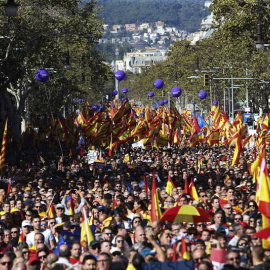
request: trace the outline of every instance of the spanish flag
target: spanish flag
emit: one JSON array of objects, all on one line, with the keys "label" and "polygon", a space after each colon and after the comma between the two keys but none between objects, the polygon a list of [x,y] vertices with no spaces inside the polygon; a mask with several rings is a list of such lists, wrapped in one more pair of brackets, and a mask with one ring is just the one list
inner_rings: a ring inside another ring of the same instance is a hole
[{"label": "spanish flag", "polygon": [[182,259],[186,260],[190,260],[190,255],[188,251],[187,250],[187,246],[185,240],[184,236],[183,238],[182,236],[181,252],[181,255]]},{"label": "spanish flag", "polygon": [[159,204],[158,193],[156,185],[155,174],[155,172],[153,172],[152,190],[151,191],[151,223],[156,220],[160,220],[162,214],[161,213],[160,207]]},{"label": "spanish flag", "polygon": [[165,192],[171,196],[172,195],[172,191],[175,187],[175,186],[170,176],[169,176],[166,187],[165,191],[167,191]]},{"label": "spanish flag", "polygon": [[192,177],[191,182],[189,186],[190,193],[192,198],[194,199],[192,200],[199,200],[199,199],[196,189],[193,179]]},{"label": "spanish flag", "polygon": [[233,165],[238,164],[242,150],[241,134],[241,131],[239,131],[237,136],[237,140],[236,142],[234,154],[232,164],[231,166],[235,166]]},{"label": "spanish flag", "polygon": [[70,204],[69,211],[69,215],[72,216],[74,215],[74,205],[71,191],[69,195],[70,197]]},{"label": "spanish flag", "polygon": [[51,203],[47,211],[47,215],[48,219],[54,218],[55,214],[55,211],[53,203],[51,201]]},{"label": "spanish flag", "polygon": [[94,239],[93,235],[91,231],[88,223],[85,209],[83,207],[82,212],[82,220],[81,233],[80,242],[83,249],[86,250],[88,249],[89,245]]},{"label": "spanish flag", "polygon": [[[262,153],[262,155],[260,161],[260,172],[259,181],[257,185],[256,195],[258,207],[258,209],[262,214],[262,229],[268,228],[270,224],[270,181],[266,163],[266,159],[265,148],[263,148]],[[265,240],[262,241],[263,248],[268,249],[269,249],[270,243],[269,241]]]}]

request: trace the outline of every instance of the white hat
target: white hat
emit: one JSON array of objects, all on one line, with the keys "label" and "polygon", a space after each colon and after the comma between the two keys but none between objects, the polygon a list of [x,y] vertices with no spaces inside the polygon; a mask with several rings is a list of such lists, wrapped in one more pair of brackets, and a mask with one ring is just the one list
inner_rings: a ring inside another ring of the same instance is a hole
[{"label": "white hat", "polygon": [[65,208],[63,204],[57,204],[56,209],[60,208],[64,209]]},{"label": "white hat", "polygon": [[28,226],[32,226],[30,221],[28,220],[24,220],[22,223],[22,227]]},{"label": "white hat", "polygon": [[112,247],[110,251],[111,255],[112,254],[116,252],[122,253],[121,249],[117,247]]}]

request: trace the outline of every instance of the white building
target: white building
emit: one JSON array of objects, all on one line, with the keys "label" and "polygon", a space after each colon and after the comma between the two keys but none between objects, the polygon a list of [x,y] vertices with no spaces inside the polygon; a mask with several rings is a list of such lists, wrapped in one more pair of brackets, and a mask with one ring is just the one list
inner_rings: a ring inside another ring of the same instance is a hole
[{"label": "white building", "polygon": [[124,70],[129,71],[133,73],[141,73],[143,68],[149,67],[157,62],[166,60],[166,56],[165,55],[166,51],[164,50],[158,50],[154,48],[149,48],[145,50],[147,51],[141,52],[136,52],[126,53],[123,60],[124,64]]}]

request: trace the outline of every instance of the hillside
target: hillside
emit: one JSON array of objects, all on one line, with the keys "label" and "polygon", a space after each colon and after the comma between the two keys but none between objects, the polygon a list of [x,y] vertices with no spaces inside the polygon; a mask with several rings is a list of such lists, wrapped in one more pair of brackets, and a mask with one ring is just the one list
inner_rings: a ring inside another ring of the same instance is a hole
[{"label": "hillside", "polygon": [[98,0],[98,5],[102,7],[100,14],[106,24],[121,24],[134,23],[138,24],[144,22],[148,22],[150,23],[158,21],[164,21],[169,26],[175,26],[180,29],[190,32],[194,32],[199,29],[202,18],[204,18],[210,13],[208,9],[204,7],[204,0]]}]

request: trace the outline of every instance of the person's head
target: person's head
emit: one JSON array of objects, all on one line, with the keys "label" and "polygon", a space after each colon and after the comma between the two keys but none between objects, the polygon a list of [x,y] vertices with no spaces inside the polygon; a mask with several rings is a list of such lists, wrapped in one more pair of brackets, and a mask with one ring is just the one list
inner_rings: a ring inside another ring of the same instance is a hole
[{"label": "person's head", "polygon": [[10,233],[11,231],[11,238],[13,239],[17,237],[18,237],[20,232],[18,227],[12,227]]},{"label": "person's head", "polygon": [[235,214],[234,219],[234,223],[237,224],[238,224],[243,221],[243,216],[240,214]]},{"label": "person's head", "polygon": [[262,262],[264,258],[264,250],[262,246],[260,245],[256,246],[253,246],[252,249],[252,257],[254,262],[259,263],[257,262]]},{"label": "person's head", "polygon": [[160,233],[162,229],[162,225],[160,220],[155,220],[154,222],[153,220],[152,227],[156,235],[160,234]]},{"label": "person's head", "polygon": [[71,257],[72,257],[78,260],[81,254],[81,248],[80,243],[76,242],[75,241],[72,245],[70,252],[71,250]]},{"label": "person's head", "polygon": [[208,229],[204,229],[201,234],[201,239],[204,241],[209,241],[211,237],[211,234],[209,230]]},{"label": "person's head", "polygon": [[233,224],[233,228],[234,234],[235,235],[239,237],[243,235],[244,233],[244,229],[243,225],[239,224],[235,223],[237,224]]},{"label": "person's head", "polygon": [[117,235],[115,239],[115,246],[120,248],[121,249],[125,248],[124,247],[124,241],[125,241],[123,236],[121,235]]},{"label": "person's head", "polygon": [[172,225],[172,234],[175,235],[179,235],[181,226],[179,222],[174,222]]},{"label": "person's head", "polygon": [[1,267],[0,269],[3,270],[11,270],[12,268],[12,261],[10,257],[5,254],[4,254],[2,258],[1,259],[0,264],[1,262]]},{"label": "person's head", "polygon": [[136,242],[142,243],[142,242],[146,241],[146,235],[143,227],[142,226],[138,226],[137,228],[136,226],[135,232],[135,236]]},{"label": "person's head", "polygon": [[32,225],[35,231],[39,231],[40,229],[41,219],[39,215],[34,215],[36,216],[32,216],[31,221],[32,221]]},{"label": "person's head", "polygon": [[143,263],[145,263],[144,257],[138,253],[135,253],[133,256],[132,260],[131,260],[134,267],[139,270],[139,269],[143,269],[142,268]]},{"label": "person's head", "polygon": [[47,262],[47,257],[48,253],[46,249],[40,249],[37,251],[37,255],[39,259],[41,262],[41,263],[46,264]]},{"label": "person's head", "polygon": [[7,245],[11,240],[11,231],[9,229],[5,229],[4,232],[4,241]]},{"label": "person's head", "polygon": [[223,208],[224,212],[227,217],[231,215],[232,213],[232,205],[228,203],[226,204],[225,204]]},{"label": "person's head", "polygon": [[238,252],[231,250],[229,250],[226,255],[226,258],[227,264],[230,264],[236,267],[237,269],[240,265],[240,256]]},{"label": "person's head", "polygon": [[59,249],[59,257],[69,259],[70,255],[70,253],[69,246],[65,244],[63,245],[61,245]]},{"label": "person's head", "polygon": [[84,256],[82,263],[83,269],[84,270],[90,270],[94,269],[95,270],[97,266],[97,259],[92,255],[88,255]]},{"label": "person's head", "polygon": [[142,223],[142,221],[140,217],[134,217],[132,221],[132,228],[135,229],[136,227],[141,225]]},{"label": "person's head", "polygon": [[7,213],[11,212],[10,211],[10,205],[9,201],[5,201],[3,204],[3,211]]},{"label": "person's head", "polygon": [[107,240],[105,240],[101,242],[101,250],[99,251],[103,252],[110,253],[111,245],[111,241]]},{"label": "person's head", "polygon": [[34,244],[37,248],[38,244],[42,243],[43,245],[45,241],[45,238],[43,234],[41,233],[35,233],[34,238]]},{"label": "person's head", "polygon": [[207,255],[203,249],[195,249],[192,253],[192,258],[194,261],[195,262],[195,266],[197,266],[203,259],[207,258]]},{"label": "person's head", "polygon": [[102,233],[102,238],[103,240],[112,241],[113,233],[111,228],[109,227],[104,227]]},{"label": "person's head", "polygon": [[223,222],[223,216],[220,212],[216,212],[214,215],[214,222],[216,226],[221,226]]},{"label": "person's head", "polygon": [[203,261],[199,262],[198,267],[197,265],[197,270],[213,270],[213,266],[211,262],[204,260],[206,261]]},{"label": "person's head", "polygon": [[104,252],[100,252],[102,253],[99,253],[97,260],[97,265],[99,270],[108,270],[110,266],[112,260],[110,254]]},{"label": "person's head", "polygon": [[213,197],[211,200],[211,204],[214,210],[215,208],[215,210],[218,209],[220,207],[219,200],[219,198],[217,197]]}]

